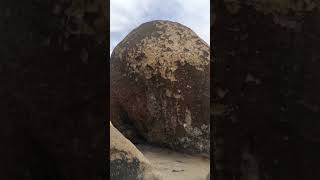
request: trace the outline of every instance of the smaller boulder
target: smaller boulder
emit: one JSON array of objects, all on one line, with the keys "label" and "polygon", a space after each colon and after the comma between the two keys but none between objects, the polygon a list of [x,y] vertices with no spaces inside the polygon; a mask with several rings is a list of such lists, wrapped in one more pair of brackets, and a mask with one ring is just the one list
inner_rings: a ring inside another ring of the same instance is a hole
[{"label": "smaller boulder", "polygon": [[110,121],[110,179],[113,180],[162,180],[161,176],[155,172],[153,170],[149,162],[139,150],[127,139],[113,126]]}]

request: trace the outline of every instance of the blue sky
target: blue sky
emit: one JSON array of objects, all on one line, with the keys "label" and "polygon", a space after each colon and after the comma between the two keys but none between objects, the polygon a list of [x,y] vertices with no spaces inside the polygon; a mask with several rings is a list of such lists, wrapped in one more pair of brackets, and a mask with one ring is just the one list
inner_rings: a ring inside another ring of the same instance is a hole
[{"label": "blue sky", "polygon": [[187,26],[197,33],[198,35],[210,45],[210,0],[111,0],[110,5],[110,54],[115,46],[132,30],[141,24],[148,21],[157,20],[169,20],[177,22]]}]

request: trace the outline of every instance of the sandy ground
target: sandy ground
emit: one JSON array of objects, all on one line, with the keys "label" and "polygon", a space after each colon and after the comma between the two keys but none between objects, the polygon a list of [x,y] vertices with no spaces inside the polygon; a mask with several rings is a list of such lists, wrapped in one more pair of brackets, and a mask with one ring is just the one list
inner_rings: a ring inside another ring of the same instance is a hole
[{"label": "sandy ground", "polygon": [[155,169],[160,172],[163,176],[165,180],[205,180],[207,175],[210,170],[210,159],[200,156],[193,156],[175,152],[167,149],[161,148],[157,148],[152,146],[146,145],[137,145],[137,147],[145,156],[151,163]]}]

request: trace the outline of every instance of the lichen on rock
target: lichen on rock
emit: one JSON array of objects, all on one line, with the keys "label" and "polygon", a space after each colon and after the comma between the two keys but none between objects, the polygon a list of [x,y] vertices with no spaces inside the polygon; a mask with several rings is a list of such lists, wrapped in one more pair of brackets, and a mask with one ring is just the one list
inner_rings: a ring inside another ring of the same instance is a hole
[{"label": "lichen on rock", "polygon": [[[172,81],[177,81],[177,80],[173,73],[177,70],[179,64],[177,63],[183,64],[187,63],[195,67],[202,72],[204,66],[208,65],[209,61],[209,47],[202,44],[206,44],[203,40],[199,39],[194,32],[185,27],[182,28],[178,23],[171,22],[170,26],[167,21],[154,21],[142,25],[134,31],[119,44],[124,47],[115,49],[114,56],[120,56],[119,60],[126,59],[128,64],[130,73],[137,73],[147,79],[151,78],[153,74],[160,74],[162,78]],[[139,31],[139,28],[143,28],[146,34],[143,35],[144,32],[135,33],[135,31]],[[126,51],[126,57],[123,57],[123,52]],[[203,55],[203,59],[198,58]],[[150,32],[145,30],[154,30]]]},{"label": "lichen on rock", "polygon": [[[209,153],[209,128],[201,129],[203,125],[209,126],[209,78],[210,70],[209,65],[210,59],[209,46],[190,29],[178,23],[169,21],[162,21],[158,20],[145,23],[135,29],[124,38],[114,50],[111,56],[111,100],[114,105],[111,109],[111,117],[116,117],[116,113],[122,113],[114,107],[120,106],[123,112],[128,113],[128,118],[125,120],[117,118],[110,119],[116,124],[120,121],[130,121],[137,127],[138,131],[146,140],[150,142],[167,146],[176,149],[191,152],[205,152]],[[191,133],[190,129],[195,129],[202,132]],[[181,139],[190,139],[190,141],[181,141]]]}]

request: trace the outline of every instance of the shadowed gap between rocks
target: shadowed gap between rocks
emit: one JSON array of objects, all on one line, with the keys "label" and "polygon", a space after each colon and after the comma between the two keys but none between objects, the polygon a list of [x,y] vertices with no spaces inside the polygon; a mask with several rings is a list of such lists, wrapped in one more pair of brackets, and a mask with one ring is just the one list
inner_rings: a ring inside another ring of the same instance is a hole
[{"label": "shadowed gap between rocks", "polygon": [[121,120],[123,123],[125,130],[126,128],[126,132],[125,136],[128,137],[133,137],[129,139],[129,140],[135,144],[146,144],[147,142],[147,141],[139,131],[138,131],[133,122],[129,117],[127,112],[125,111],[123,107],[119,107],[120,111],[119,113]]}]

